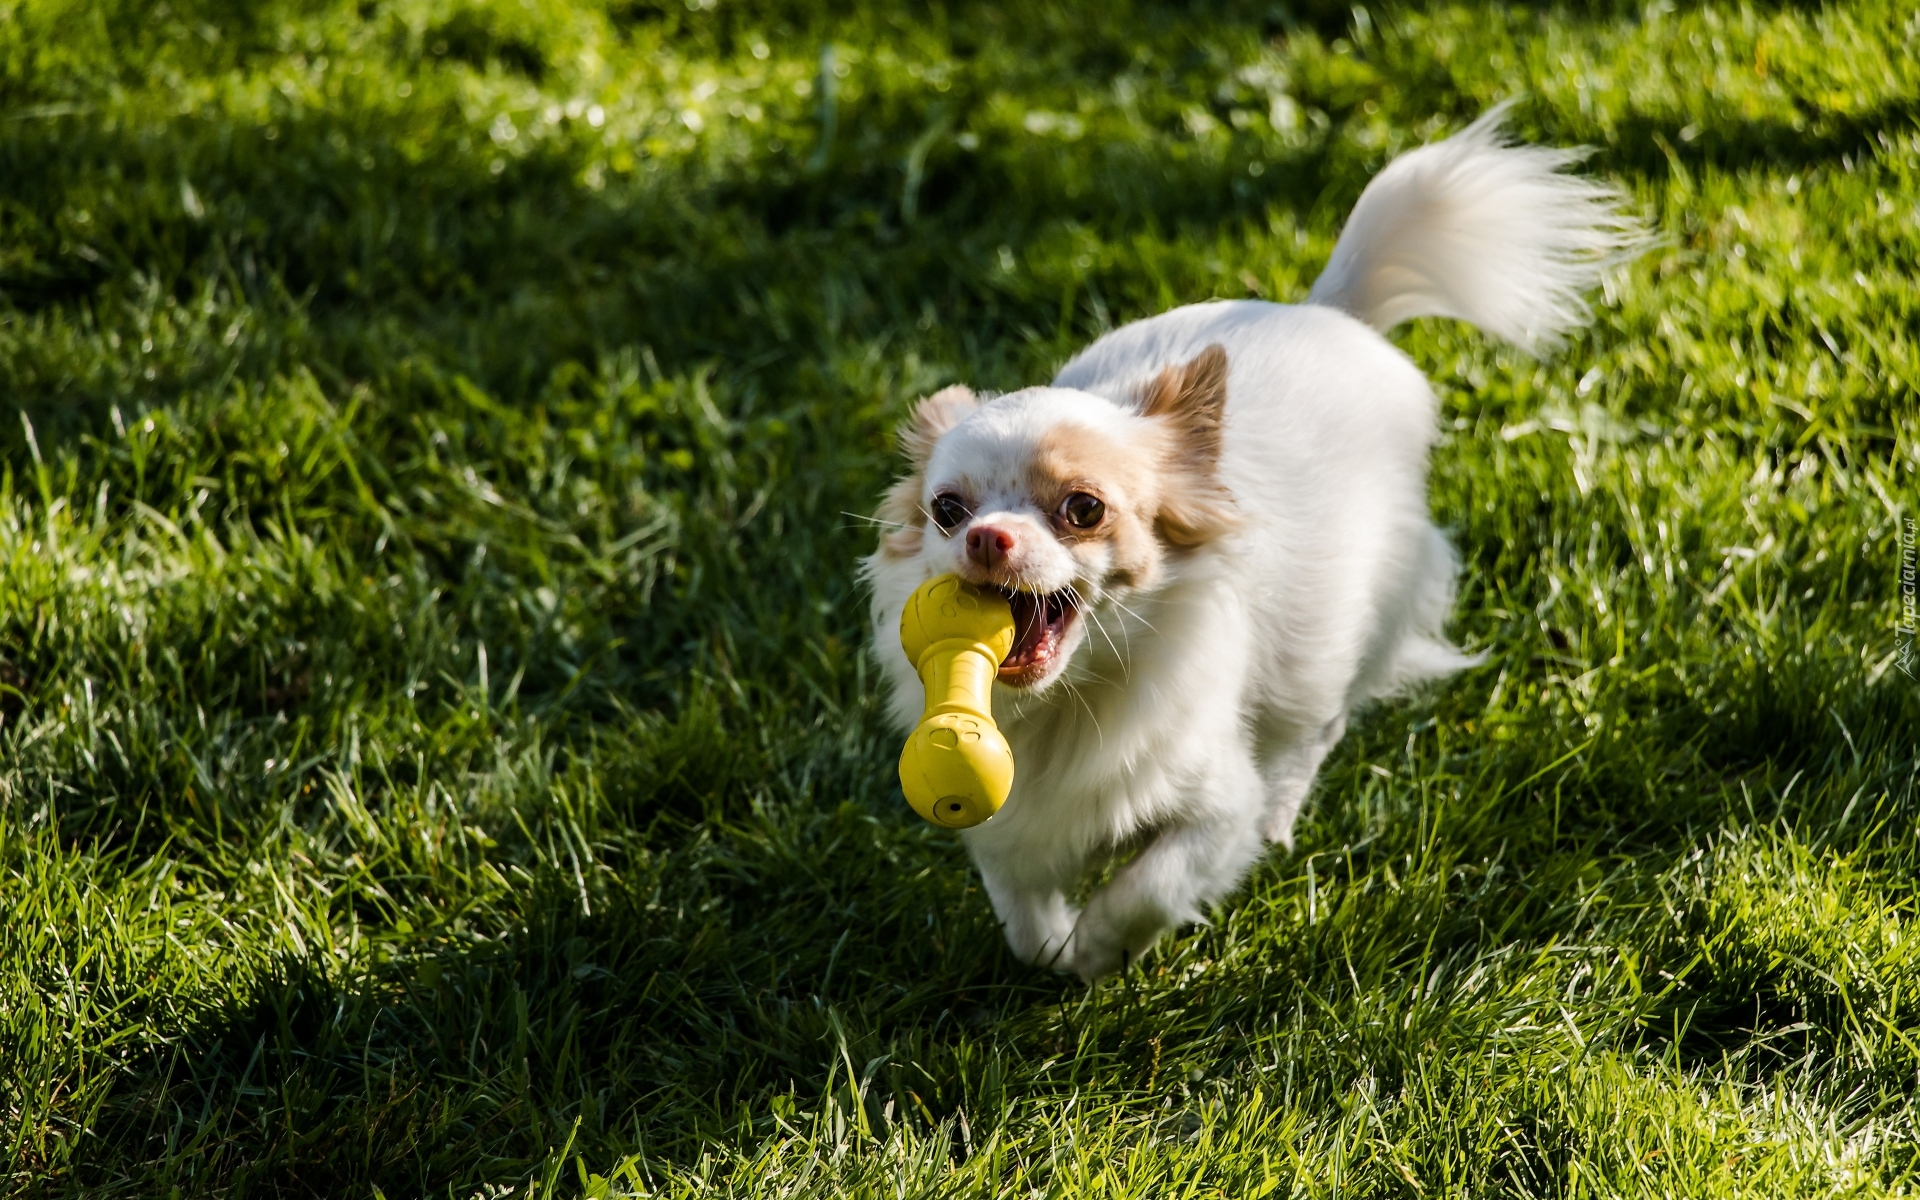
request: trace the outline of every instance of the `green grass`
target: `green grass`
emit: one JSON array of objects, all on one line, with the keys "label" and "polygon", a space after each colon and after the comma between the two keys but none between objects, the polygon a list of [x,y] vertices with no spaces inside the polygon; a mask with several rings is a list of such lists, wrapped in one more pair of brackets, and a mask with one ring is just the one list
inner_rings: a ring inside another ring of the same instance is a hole
[{"label": "green grass", "polygon": [[[682,0],[0,0],[0,909],[0,1192],[131,1196],[1755,1196],[1910,1194],[1920,1178],[1920,688],[1896,661],[1901,523],[1920,513],[1920,24],[1900,0],[1833,4],[1069,3],[941,8]],[[1236,899],[1125,977],[1090,987],[1012,963],[954,839],[913,819],[896,792],[854,570],[904,405],[939,384],[1032,384],[1105,327],[1206,296],[1302,297],[1354,197],[1385,160],[1518,92],[1521,134],[1596,147],[1592,169],[1627,186],[1664,241],[1609,288],[1594,329],[1542,364],[1446,321],[1399,333],[1444,397],[1433,506],[1467,561],[1456,631],[1488,664],[1360,721],[1325,771],[1295,852],[1271,854]]]}]

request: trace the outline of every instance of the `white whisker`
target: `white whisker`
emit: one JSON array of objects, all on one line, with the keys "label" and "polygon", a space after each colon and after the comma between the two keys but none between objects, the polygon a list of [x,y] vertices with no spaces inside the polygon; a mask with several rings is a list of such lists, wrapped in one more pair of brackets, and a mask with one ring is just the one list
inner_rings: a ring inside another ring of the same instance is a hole
[{"label": "white whisker", "polygon": [[909,528],[913,527],[909,523],[889,520],[865,514],[842,510],[840,515],[852,518],[870,525],[899,529]]},{"label": "white whisker", "polygon": [[1104,733],[1097,716],[1092,706],[1081,691],[1063,676],[1060,680],[1060,684],[1086,711],[1100,741],[1104,746]]},{"label": "white whisker", "polygon": [[1124,662],[1126,657],[1111,637],[1095,610],[1089,608],[1084,610],[1088,620],[1108,644],[1113,653]]},{"label": "white whisker", "polygon": [[1116,598],[1109,597],[1110,602],[1116,607],[1139,623],[1147,630],[1156,634],[1159,632],[1155,626],[1130,607]]}]

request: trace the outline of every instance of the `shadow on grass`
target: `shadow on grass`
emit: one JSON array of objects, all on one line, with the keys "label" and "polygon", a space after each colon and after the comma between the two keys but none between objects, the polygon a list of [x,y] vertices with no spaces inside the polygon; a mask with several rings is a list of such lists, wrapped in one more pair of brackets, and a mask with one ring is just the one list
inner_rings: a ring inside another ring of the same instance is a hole
[{"label": "shadow on grass", "polygon": [[[290,957],[271,965],[239,1004],[129,1071],[127,1084],[102,1107],[94,1133],[165,1178],[189,1173],[200,1187],[328,1196],[375,1183],[392,1193],[436,1192],[461,1179],[527,1177],[564,1143],[593,1157],[640,1151],[659,1163],[689,1164],[717,1143],[747,1144],[780,1133],[778,1115],[858,1105],[873,1125],[945,1116],[977,1100],[983,1064],[1007,1056],[994,1027],[1021,1009],[1062,999],[1067,986],[1006,962],[995,927],[958,866],[908,879],[879,866],[870,881],[849,889],[844,878],[809,878],[784,861],[780,880],[755,876],[773,865],[736,843],[693,886],[620,893],[586,916],[579,895],[548,886],[527,902],[525,930],[497,943],[453,933],[394,941],[399,955],[345,976]],[[845,812],[816,822],[814,854],[871,842],[867,818]],[[685,867],[686,848],[664,855],[668,872]],[[865,1100],[846,1091],[851,1070]]]},{"label": "shadow on grass", "polygon": [[1731,172],[1772,168],[1803,169],[1860,162],[1889,148],[1889,139],[1905,135],[1920,121],[1920,102],[1886,102],[1856,112],[1833,112],[1802,101],[1799,121],[1793,123],[1714,113],[1688,119],[1656,121],[1633,116],[1616,123],[1614,139],[1597,160],[1602,166],[1658,180],[1669,178],[1679,169],[1697,173],[1710,168]]}]

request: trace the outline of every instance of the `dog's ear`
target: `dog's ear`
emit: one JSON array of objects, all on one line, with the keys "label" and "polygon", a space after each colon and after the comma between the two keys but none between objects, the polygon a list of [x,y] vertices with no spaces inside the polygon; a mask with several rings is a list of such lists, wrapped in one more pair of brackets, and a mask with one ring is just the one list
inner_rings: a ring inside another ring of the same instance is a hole
[{"label": "dog's ear", "polygon": [[1219,454],[1228,370],[1228,358],[1222,345],[1212,344],[1187,363],[1167,367],[1142,389],[1139,406],[1143,415],[1167,421],[1179,435],[1186,456],[1211,473]]},{"label": "dog's ear", "polygon": [[974,392],[962,385],[951,385],[920,400],[909,419],[898,428],[898,443],[903,453],[917,470],[924,467],[938,439],[979,407]]},{"label": "dog's ear", "polygon": [[881,503],[878,520],[891,529],[880,538],[880,553],[891,558],[907,558],[920,551],[925,514],[919,509],[923,470],[936,442],[945,434],[979,406],[974,393],[964,385],[951,385],[920,400],[909,418],[897,430],[898,445],[912,468],[892,485]]},{"label": "dog's ear", "polygon": [[1233,499],[1217,476],[1227,392],[1228,360],[1224,347],[1214,343],[1187,363],[1169,366],[1144,386],[1138,398],[1141,415],[1163,422],[1171,439],[1166,461],[1165,493],[1155,523],[1163,539],[1176,545],[1191,546],[1215,539],[1239,524]]}]

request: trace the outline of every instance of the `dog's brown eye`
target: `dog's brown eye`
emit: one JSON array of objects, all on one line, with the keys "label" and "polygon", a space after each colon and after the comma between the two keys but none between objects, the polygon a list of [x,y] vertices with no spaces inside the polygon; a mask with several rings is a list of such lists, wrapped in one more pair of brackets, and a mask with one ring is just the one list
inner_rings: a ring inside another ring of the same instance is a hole
[{"label": "dog's brown eye", "polygon": [[955,493],[941,493],[934,498],[930,506],[934,521],[944,531],[951,531],[969,516],[970,512],[965,502]]},{"label": "dog's brown eye", "polygon": [[1062,518],[1071,526],[1078,529],[1090,529],[1098,525],[1104,516],[1104,503],[1089,493],[1077,492],[1068,496],[1062,503],[1060,510]]}]

